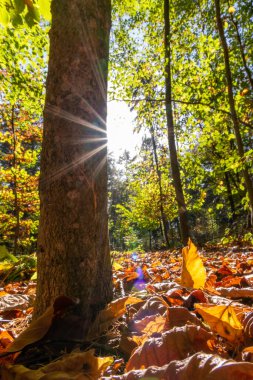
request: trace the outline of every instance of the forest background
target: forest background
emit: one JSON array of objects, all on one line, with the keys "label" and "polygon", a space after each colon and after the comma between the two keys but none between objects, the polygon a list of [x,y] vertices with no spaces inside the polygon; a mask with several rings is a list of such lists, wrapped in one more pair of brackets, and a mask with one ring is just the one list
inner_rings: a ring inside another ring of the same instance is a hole
[{"label": "forest background", "polygon": [[[252,136],[253,56],[252,34],[253,8],[251,1],[230,2],[221,0],[221,20],[228,51],[234,107],[231,112],[231,95],[227,69],[213,1],[187,1],[175,0],[170,3],[170,32],[171,98],[177,154],[191,235],[200,244],[220,241],[225,244],[236,240],[252,242],[252,206],[244,175],[246,170],[252,183],[253,140]],[[140,150],[134,158],[127,151],[117,161],[109,156],[108,175],[110,236],[111,250],[149,250],[181,245],[179,220],[168,143],[165,102],[166,94],[165,88],[167,59],[164,53],[164,25],[162,1],[113,0],[112,15],[109,100],[125,101],[136,114],[136,132],[141,131],[144,137]],[[38,192],[39,166],[42,137],[43,111],[48,54],[48,36],[50,12],[46,2],[38,0],[38,7],[29,7],[24,1],[14,0],[6,12],[1,8],[1,22],[5,27],[0,27],[0,75],[1,85],[0,118],[1,127],[0,136],[0,244],[15,254],[27,254],[35,252],[39,217],[39,199]],[[238,139],[234,126],[235,120],[238,124],[242,145],[242,152],[238,147]]]}]

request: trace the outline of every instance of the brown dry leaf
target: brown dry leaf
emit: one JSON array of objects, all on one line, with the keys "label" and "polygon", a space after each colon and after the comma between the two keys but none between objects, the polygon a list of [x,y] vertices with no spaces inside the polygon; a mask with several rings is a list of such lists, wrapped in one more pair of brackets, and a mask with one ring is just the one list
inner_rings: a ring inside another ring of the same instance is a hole
[{"label": "brown dry leaf", "polygon": [[8,352],[12,353],[13,352],[21,351],[25,347],[35,343],[43,338],[49,330],[52,324],[54,316],[56,315],[60,316],[63,312],[67,310],[67,308],[74,305],[75,301],[68,297],[64,296],[60,296],[55,299],[53,306],[50,306],[45,312],[45,313],[31,323],[27,329],[23,331],[13,343],[8,348]]},{"label": "brown dry leaf", "polygon": [[137,312],[134,317],[134,322],[133,320],[134,325],[138,320],[141,320],[146,317],[152,315],[158,315],[156,314],[163,315],[166,311],[168,306],[162,297],[156,296],[152,296],[154,297],[149,298],[145,303]]},{"label": "brown dry leaf", "polygon": [[210,352],[208,347],[207,342],[211,337],[212,335],[200,327],[192,326],[186,326],[182,327],[177,327],[164,333],[158,338],[152,338],[148,340],[141,346],[136,349],[126,365],[126,370],[146,368],[153,365],[161,366],[173,360],[180,360],[185,358],[189,355],[201,350],[201,351]]},{"label": "brown dry leaf", "polygon": [[191,313],[187,308],[183,307],[169,307],[167,313],[167,321],[166,326],[170,329],[177,326],[178,327],[183,326],[187,324],[192,324],[197,326],[201,326],[202,325],[201,321],[197,318],[195,314]]},{"label": "brown dry leaf", "polygon": [[12,336],[7,332],[9,331],[4,331],[4,330],[0,332],[0,351],[2,351],[2,347],[4,349],[8,347],[13,341],[14,340]]},{"label": "brown dry leaf", "polygon": [[253,311],[250,311],[245,317],[243,321],[244,331],[245,336],[248,338],[253,338]]},{"label": "brown dry leaf", "polygon": [[197,353],[183,360],[175,360],[161,367],[151,366],[147,369],[133,370],[120,376],[114,376],[110,378],[104,378],[104,380],[108,379],[115,380],[139,380],[143,379],[178,380],[223,380],[227,379],[232,380],[253,380],[253,363],[238,362],[231,360],[226,360],[216,355],[201,353]]},{"label": "brown dry leaf", "polygon": [[250,362],[252,362],[253,364],[253,346],[249,347],[246,347],[244,350],[243,348],[242,355],[243,360]]},{"label": "brown dry leaf", "polygon": [[133,336],[133,341],[138,344],[136,345],[141,345],[146,341],[154,334],[158,334],[166,330],[166,318],[160,315],[155,315],[157,316],[149,316],[140,321],[138,321],[139,325],[140,331],[143,334],[140,336]]},{"label": "brown dry leaf", "polygon": [[61,380],[97,380],[109,365],[112,364],[114,359],[111,357],[95,357],[93,349],[88,352],[72,353],[64,356],[60,359],[43,367],[38,370],[31,370],[21,365],[8,366],[2,369],[2,379],[5,380],[52,380],[56,379]]},{"label": "brown dry leaf", "polygon": [[126,306],[143,302],[143,300],[139,298],[135,297],[125,296],[127,297],[120,298],[108,304],[106,308],[99,313],[96,319],[87,334],[87,339],[92,339],[97,336],[98,336],[110,326],[112,322],[121,317],[126,311]]},{"label": "brown dry leaf", "polygon": [[243,288],[239,289],[234,287],[228,288],[219,287],[217,290],[223,297],[228,297],[232,299],[247,298],[253,298],[253,288]]},{"label": "brown dry leaf", "polygon": [[218,283],[222,286],[220,287],[228,288],[234,286],[241,286],[243,282],[245,282],[246,281],[244,277],[234,276],[230,276],[232,275],[225,277]]},{"label": "brown dry leaf", "polygon": [[236,315],[234,308],[230,306],[199,304],[195,304],[196,311],[202,316],[204,320],[210,327],[213,331],[217,333],[231,342],[237,341],[238,339],[242,338],[243,328],[242,324],[241,324]]},{"label": "brown dry leaf", "polygon": [[188,246],[183,248],[182,255],[183,253],[183,264],[181,278],[181,284],[186,287],[199,288],[203,288],[205,284],[206,280],[206,271],[202,260],[198,254],[197,248],[189,238]]},{"label": "brown dry leaf", "polygon": [[21,333],[18,337],[8,348],[8,352],[15,352],[20,351],[25,347],[38,341],[43,338],[48,331],[51,326],[53,317],[54,315],[54,310],[53,306],[52,306],[47,309],[43,315],[36,320],[31,323],[28,328]]},{"label": "brown dry leaf", "polygon": [[148,315],[143,318],[144,319],[136,320],[137,321],[133,320],[130,324],[130,330],[135,333],[142,334],[144,329],[145,329],[148,324],[153,322],[155,321],[157,317],[161,317],[162,319],[166,319],[165,318],[158,314],[155,315],[151,314],[153,315]]}]

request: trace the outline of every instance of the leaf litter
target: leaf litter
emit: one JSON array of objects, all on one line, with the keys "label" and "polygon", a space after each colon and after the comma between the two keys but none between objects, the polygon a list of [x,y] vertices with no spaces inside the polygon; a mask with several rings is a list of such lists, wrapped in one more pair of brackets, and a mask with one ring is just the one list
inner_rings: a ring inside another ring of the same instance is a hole
[{"label": "leaf litter", "polygon": [[[77,340],[74,332],[80,322],[71,314],[76,302],[68,297],[59,298],[37,321],[31,322],[32,308],[35,292],[35,284],[30,282],[10,283],[0,291],[0,327],[1,379],[6,380],[88,379],[129,380],[148,378],[175,380],[199,380],[217,380],[234,379],[253,380],[253,248],[242,249],[235,247],[220,248],[199,252],[191,240],[182,252],[178,251],[118,253],[114,255],[113,267],[114,301],[98,314],[94,322],[90,327],[85,342]],[[68,335],[73,344],[65,347],[56,344],[58,337],[57,332],[66,322],[71,330]],[[50,340],[54,342],[54,347],[50,346]]]}]

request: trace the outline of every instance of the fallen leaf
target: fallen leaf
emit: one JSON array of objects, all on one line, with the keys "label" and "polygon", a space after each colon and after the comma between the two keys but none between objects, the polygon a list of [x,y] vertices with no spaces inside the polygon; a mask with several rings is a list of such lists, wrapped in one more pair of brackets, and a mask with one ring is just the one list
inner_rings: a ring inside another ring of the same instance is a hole
[{"label": "fallen leaf", "polygon": [[50,306],[45,312],[45,313],[35,320],[31,322],[28,328],[21,333],[16,340],[12,343],[10,347],[8,347],[8,352],[12,353],[14,352],[21,351],[25,347],[34,343],[35,343],[43,338],[49,330],[52,324],[53,318],[56,315],[58,315],[69,307],[69,306],[74,304],[74,300],[68,297],[60,296],[55,299],[53,306]]},{"label": "fallen leaf", "polygon": [[221,336],[232,342],[236,341],[242,337],[243,327],[237,317],[233,307],[229,306],[201,304],[195,304],[196,311],[202,316],[205,322],[209,325],[212,330]]},{"label": "fallen leaf", "polygon": [[107,305],[107,307],[99,313],[96,319],[92,325],[87,335],[87,339],[92,339],[97,336],[98,336],[110,326],[112,322],[121,317],[126,311],[126,306],[136,304],[144,301],[140,298],[134,297],[129,297],[127,296],[116,300]]},{"label": "fallen leaf", "polygon": [[206,271],[201,258],[200,257],[197,252],[197,248],[189,238],[188,246],[183,248],[182,255],[183,253],[183,264],[181,278],[181,284],[186,287],[199,288],[203,288],[205,284],[206,278]]},{"label": "fallen leaf", "polygon": [[139,320],[141,320],[146,317],[152,315],[158,315],[156,314],[163,315],[166,311],[168,306],[161,296],[154,296],[150,298],[149,298],[145,303],[137,312],[134,317],[133,322],[134,323]]},{"label": "fallen leaf", "polygon": [[53,306],[52,306],[47,309],[43,315],[36,320],[31,323],[28,328],[21,333],[16,340],[12,343],[10,347],[8,347],[8,352],[11,352],[9,353],[20,351],[25,347],[38,341],[43,338],[48,331],[51,325],[54,313],[54,309]]},{"label": "fallen leaf", "polygon": [[199,326],[200,326],[202,325],[201,321],[197,318],[195,314],[191,313],[187,308],[183,307],[169,307],[167,313],[167,322],[166,326],[170,329],[177,326],[178,327],[188,324]]},{"label": "fallen leaf", "polygon": [[31,370],[21,365],[6,366],[1,372],[3,380],[53,380],[72,380],[97,380],[109,365],[113,363],[113,357],[95,357],[93,349],[88,352],[72,353],[64,356],[60,359],[36,370]]},{"label": "fallen leaf", "polygon": [[244,331],[246,337],[249,338],[253,338],[253,311],[250,311],[245,317],[243,321]]},{"label": "fallen leaf", "polygon": [[2,351],[1,347],[2,348],[6,348],[12,343],[14,339],[8,332],[9,331],[1,331],[0,334],[0,351]]},{"label": "fallen leaf", "polygon": [[151,366],[146,369],[132,370],[120,376],[113,376],[113,378],[104,378],[104,380],[108,379],[115,380],[140,380],[144,379],[179,380],[225,380],[227,379],[232,380],[253,380],[253,363],[238,362],[231,360],[226,360],[216,355],[201,353],[197,353],[183,360],[176,360],[162,366]]},{"label": "fallen leaf", "polygon": [[183,327],[176,327],[169,331],[162,333],[161,337],[149,339],[141,346],[136,349],[126,365],[126,370],[146,368],[153,365],[161,366],[173,360],[183,359],[199,350],[209,352],[209,349],[206,342],[211,338],[212,335],[202,328],[195,326],[185,326]]},{"label": "fallen leaf", "polygon": [[230,288],[226,288],[220,287],[216,290],[224,297],[228,297],[232,299],[245,298],[252,298],[253,300],[253,288],[242,288],[240,289],[232,287]]}]

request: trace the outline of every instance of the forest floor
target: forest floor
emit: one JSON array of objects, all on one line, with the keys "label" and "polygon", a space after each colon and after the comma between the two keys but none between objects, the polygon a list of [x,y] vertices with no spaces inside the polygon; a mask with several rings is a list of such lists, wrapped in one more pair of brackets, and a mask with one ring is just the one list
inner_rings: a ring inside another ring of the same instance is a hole
[{"label": "forest floor", "polygon": [[[56,308],[51,308],[38,320],[31,323],[32,310],[36,289],[36,281],[21,281],[2,284],[0,292],[0,331],[1,375],[3,380],[98,379],[124,380],[149,379],[186,380],[198,380],[253,379],[253,247],[227,246],[214,246],[198,251],[192,243],[182,250],[143,253],[137,252],[125,253],[113,252],[112,257],[115,300],[100,312],[90,329],[85,342],[78,342],[73,335],[71,353],[68,343],[59,345],[52,333],[55,328],[56,319],[67,320],[75,330],[75,321],[68,306],[56,316]],[[72,340],[70,331],[66,339]]]}]

